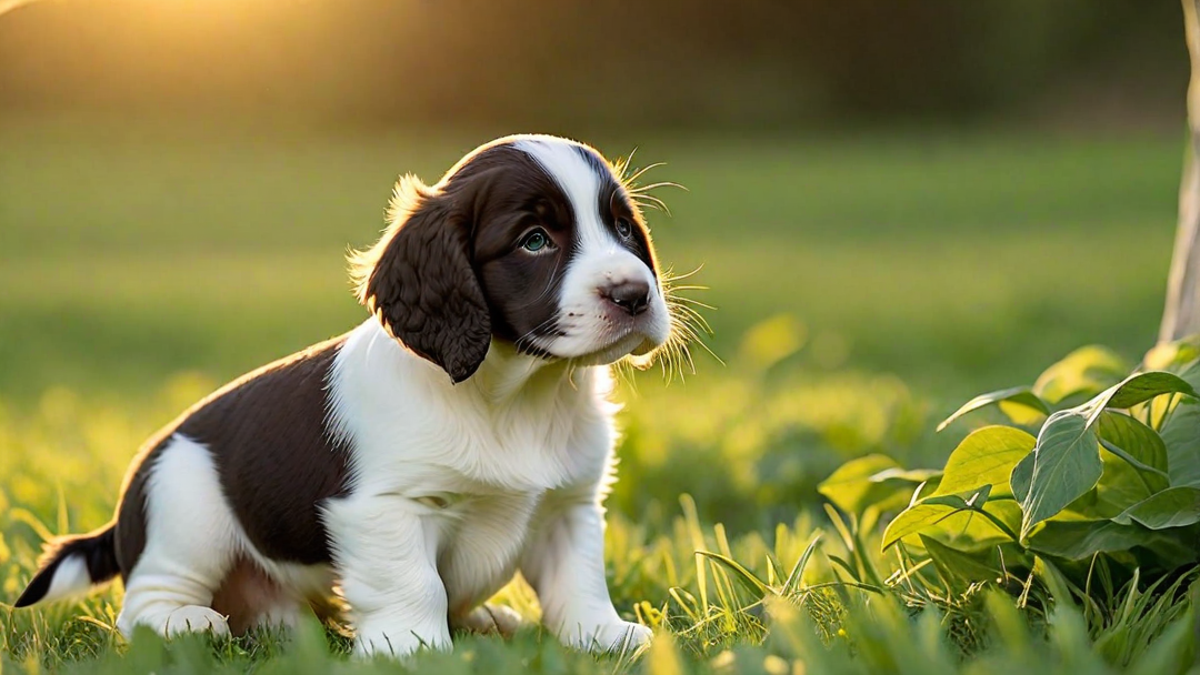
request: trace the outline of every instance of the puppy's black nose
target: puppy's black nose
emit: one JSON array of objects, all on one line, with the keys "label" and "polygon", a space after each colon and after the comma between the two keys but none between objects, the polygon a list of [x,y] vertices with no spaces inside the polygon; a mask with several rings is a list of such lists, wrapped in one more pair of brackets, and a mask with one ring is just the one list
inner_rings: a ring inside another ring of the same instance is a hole
[{"label": "puppy's black nose", "polygon": [[650,285],[644,281],[637,280],[635,281],[627,281],[600,288],[601,295],[628,313],[633,316],[639,315],[647,309],[649,303]]}]

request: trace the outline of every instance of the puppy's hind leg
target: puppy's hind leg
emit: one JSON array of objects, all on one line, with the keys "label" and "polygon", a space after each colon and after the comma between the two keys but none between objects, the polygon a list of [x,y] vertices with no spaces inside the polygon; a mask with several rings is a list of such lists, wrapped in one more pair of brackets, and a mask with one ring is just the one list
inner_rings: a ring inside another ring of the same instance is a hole
[{"label": "puppy's hind leg", "polygon": [[210,632],[220,635],[230,633],[227,618],[212,608],[214,594],[221,586],[243,544],[233,515],[224,498],[212,458],[207,448],[177,434],[161,452],[150,470],[145,497],[145,547],[127,580],[123,607],[117,622],[119,631],[128,638],[136,626],[145,625],[165,636],[188,632]]},{"label": "puppy's hind leg", "polygon": [[514,610],[503,605],[493,604],[484,604],[459,617],[451,617],[451,624],[452,628],[478,634],[496,634],[506,638],[512,638],[524,624],[522,617]]}]

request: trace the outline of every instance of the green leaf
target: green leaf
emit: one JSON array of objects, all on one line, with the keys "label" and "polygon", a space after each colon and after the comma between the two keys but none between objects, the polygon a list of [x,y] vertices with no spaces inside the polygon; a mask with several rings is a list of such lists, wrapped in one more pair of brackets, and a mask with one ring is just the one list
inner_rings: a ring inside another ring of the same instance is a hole
[{"label": "green leaf", "polygon": [[1156,432],[1160,433],[1171,414],[1178,406],[1182,402],[1188,401],[1188,398],[1171,396],[1153,399],[1140,406],[1135,416]]},{"label": "green leaf", "polygon": [[1188,384],[1176,376],[1169,373],[1150,372],[1131,375],[1120,382],[1110,387],[1079,406],[1062,411],[1082,415],[1086,418],[1088,426],[1093,425],[1106,408],[1128,408],[1167,393],[1183,393],[1195,397],[1194,392]]},{"label": "green leaf", "polygon": [[1099,346],[1085,346],[1072,352],[1042,373],[1031,390],[1042,399],[1052,405],[1057,404],[1070,397],[1078,395],[1092,396],[1117,383],[1130,371],[1130,367],[1124,362],[1122,358],[1110,350]]},{"label": "green leaf", "polygon": [[[932,525],[921,529],[920,534],[936,539],[959,550],[971,552],[979,552],[1001,544],[1016,542],[1022,516],[1019,505],[1010,497],[992,497],[982,507],[982,513],[970,509],[958,511]],[[912,540],[910,535],[905,540]]]},{"label": "green leaf", "polygon": [[1000,568],[992,563],[991,548],[985,553],[970,554],[944,544],[933,538],[919,534],[920,540],[942,577],[948,581],[955,580],[968,583],[1002,579],[1004,575]]},{"label": "green leaf", "polygon": [[941,476],[942,471],[935,469],[904,469],[897,467],[898,468],[886,469],[869,477],[869,481],[877,483],[886,483],[890,481],[897,481],[908,484],[913,485],[921,484]]},{"label": "green leaf", "polygon": [[872,454],[852,460],[840,466],[837,470],[818,486],[818,492],[844,512],[858,514],[871,500],[871,492],[879,490],[870,481],[871,476],[887,469],[899,469],[899,464],[893,459],[881,454]]},{"label": "green leaf", "polygon": [[1170,481],[1173,486],[1191,486],[1200,487],[1200,403],[1190,400],[1183,400],[1171,413],[1162,430],[1161,435],[1167,450]]},{"label": "green leaf", "polygon": [[[1115,401],[1123,405],[1133,405],[1163,393],[1191,388],[1176,377],[1163,373],[1141,373],[1111,387],[1080,406],[1055,413],[1043,426],[1034,454],[1022,460],[1013,470],[1009,480],[1014,496],[1021,502],[1024,513],[1021,534],[1023,540],[1036,524],[1054,516],[1069,506],[1083,514],[1098,518],[1116,515],[1129,506],[1166,487],[1169,483],[1160,467],[1166,466],[1166,448],[1156,433],[1132,417],[1106,410]],[[1105,451],[1099,448],[1102,437]]]},{"label": "green leaf", "polygon": [[1173,374],[1159,372],[1150,372],[1131,375],[1120,382],[1108,388],[1083,404],[1061,412],[1071,412],[1085,416],[1090,427],[1107,408],[1127,408],[1155,398],[1159,395],[1173,393],[1184,393],[1194,398],[1195,394],[1190,385]]},{"label": "green leaf", "polygon": [[1118,412],[1106,411],[1101,414],[1097,428],[1102,448],[1101,453],[1104,470],[1097,488],[1097,516],[1111,517],[1120,513],[1130,506],[1170,486],[1170,480],[1167,471],[1167,453],[1165,444],[1156,432],[1135,418]]},{"label": "green leaf", "polygon": [[991,516],[992,521],[997,521],[1003,524],[1002,531],[1006,533],[1010,541],[1017,541],[1016,534],[1019,530],[1023,514],[1019,503],[1010,497],[992,497],[983,507],[984,511]]},{"label": "green leaf", "polygon": [[1108,520],[1050,521],[1028,539],[1028,548],[1044,554],[1074,560],[1088,559],[1096,553],[1127,551],[1135,547],[1142,547],[1152,552],[1154,556],[1169,566],[1186,564],[1195,560],[1197,551],[1166,532],[1150,530],[1137,525],[1125,525]]},{"label": "green leaf", "polygon": [[[1193,358],[1190,362],[1183,366],[1169,369],[1174,372],[1178,372],[1181,378],[1186,381],[1194,387],[1200,387],[1200,361]],[[1193,344],[1180,353],[1180,358],[1194,354],[1198,347]]]},{"label": "green leaf", "polygon": [[1103,470],[1096,433],[1078,409],[1057,412],[1049,418],[1040,433],[1035,450],[1014,468],[1010,481],[1014,496],[1020,501],[1024,515],[1020,535],[1023,541],[1035,525],[1054,516],[1073,501],[1093,488],[1101,477]]},{"label": "green leaf", "polygon": [[1022,386],[992,392],[979,395],[970,400],[939,424],[935,431],[939,432],[943,430],[954,421],[967,414],[994,404],[1007,403],[1013,406],[1023,407],[1047,416],[1051,411],[1037,395],[1033,393],[1031,388]]},{"label": "green leaf", "polygon": [[1015,465],[1010,475],[1009,483],[1011,491],[1014,497],[1019,503],[1023,503],[1027,499],[1029,494],[1036,457],[1034,453],[1030,453]]},{"label": "green leaf", "polygon": [[1009,401],[1001,401],[997,404],[1001,413],[1005,415],[1012,424],[1027,427],[1039,427],[1044,421],[1048,414],[1027,406]]},{"label": "green leaf", "polygon": [[1183,486],[1170,488],[1153,495],[1130,507],[1120,514],[1111,519],[1115,522],[1126,525],[1136,522],[1152,530],[1186,526],[1200,522],[1200,488]]},{"label": "green leaf", "polygon": [[947,504],[921,503],[910,506],[891,521],[885,531],[881,544],[881,550],[886,551],[889,547],[905,537],[931,527],[960,510]]},{"label": "green leaf", "polygon": [[906,503],[917,485],[941,474],[934,470],[904,470],[891,458],[877,453],[856,459],[843,465],[818,486],[818,492],[846,514],[862,514],[868,507],[875,506],[887,500],[895,501],[897,509]]},{"label": "green leaf", "polygon": [[1116,389],[1107,402],[1107,407],[1120,408],[1125,409],[1163,394],[1178,393],[1194,397],[1196,393],[1191,385],[1179,376],[1166,372],[1157,371],[1139,373],[1126,378]]},{"label": "green leaf", "polygon": [[[1106,520],[1118,514],[1130,505],[1141,500],[1142,496],[1134,496],[1132,500],[1124,503],[1111,503],[1107,500],[1102,500],[1097,486],[1074,501],[1053,517],[1054,521]],[[1107,496],[1120,502],[1124,497],[1122,493]]]},{"label": "green leaf", "polygon": [[1097,432],[1101,440],[1117,448],[1142,470],[1151,470],[1159,475],[1162,479],[1166,478],[1169,466],[1167,448],[1161,437],[1152,429],[1140,421],[1128,415],[1112,411],[1104,411],[1098,419]]},{"label": "green leaf", "polygon": [[[1197,361],[1200,357],[1200,336],[1191,336],[1181,340],[1157,345],[1148,351],[1143,360],[1145,368],[1153,370],[1165,370],[1182,374],[1189,370],[1188,366],[1200,365]],[[1184,379],[1197,386],[1196,380],[1190,379],[1185,374]]]},{"label": "green leaf", "polygon": [[1103,476],[1093,491],[1096,497],[1095,517],[1113,517],[1133,505],[1166,488],[1165,474],[1144,474],[1122,457],[1108,450],[1103,443],[1100,452],[1103,465]]},{"label": "green leaf", "polygon": [[[926,498],[904,510],[889,524],[884,533],[881,548],[885,550],[903,538],[934,526],[949,517],[961,511],[970,511],[981,514],[990,520],[996,518],[982,509],[987,500],[992,486],[987,485],[967,495],[937,495]],[[999,529],[1004,527],[1003,522],[997,521]]]},{"label": "green leaf", "polygon": [[942,479],[934,495],[962,493],[990,484],[1004,493],[1008,493],[1008,478],[1016,464],[1033,450],[1036,440],[1033,436],[1021,430],[1010,427],[996,425],[978,429],[967,436],[950,455],[943,473]]}]

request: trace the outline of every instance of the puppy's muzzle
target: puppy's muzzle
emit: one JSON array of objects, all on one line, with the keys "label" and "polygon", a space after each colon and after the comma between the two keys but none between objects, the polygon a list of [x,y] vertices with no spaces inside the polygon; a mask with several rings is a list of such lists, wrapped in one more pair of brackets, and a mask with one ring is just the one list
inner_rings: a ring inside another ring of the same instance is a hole
[{"label": "puppy's muzzle", "polygon": [[605,300],[631,316],[637,316],[643,313],[648,309],[650,300],[650,285],[644,281],[638,280],[632,280],[603,286],[598,289],[600,296]]}]

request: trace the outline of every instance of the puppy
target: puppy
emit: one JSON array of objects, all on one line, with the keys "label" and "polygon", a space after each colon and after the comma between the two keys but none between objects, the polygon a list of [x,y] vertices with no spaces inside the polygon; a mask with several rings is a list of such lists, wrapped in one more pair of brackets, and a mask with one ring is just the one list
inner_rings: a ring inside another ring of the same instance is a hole
[{"label": "puppy", "polygon": [[672,322],[649,234],[633,196],[609,163],[591,147],[553,136],[504,137],[472,151],[431,188],[410,175],[399,180],[388,213],[389,225],[376,246],[350,256],[359,299],[373,315],[348,333],[249,373],[201,401],[147,442],[126,479],[114,521],[94,533],[54,541],[39,571],[15,604],[20,607],[65,597],[120,575],[126,592],[116,627],[127,636],[140,624],[167,636],[184,631],[238,632],[255,625],[293,625],[305,605],[337,586],[349,607],[358,653],[408,654],[422,645],[449,649],[451,625],[510,624],[511,615],[479,606],[520,571],[538,593],[546,626],[568,645],[602,650],[646,643],[651,631],[619,618],[605,585],[603,499],[614,476],[614,413],[609,365],[629,355],[649,355],[670,339]]}]

